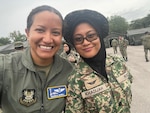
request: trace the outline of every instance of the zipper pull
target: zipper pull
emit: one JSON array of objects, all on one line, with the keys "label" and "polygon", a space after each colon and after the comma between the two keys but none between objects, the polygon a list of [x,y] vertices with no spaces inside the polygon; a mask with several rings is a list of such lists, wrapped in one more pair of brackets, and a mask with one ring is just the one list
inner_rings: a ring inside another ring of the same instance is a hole
[{"label": "zipper pull", "polygon": [[41,113],[45,113],[44,109],[44,105],[42,103],[41,108]]}]

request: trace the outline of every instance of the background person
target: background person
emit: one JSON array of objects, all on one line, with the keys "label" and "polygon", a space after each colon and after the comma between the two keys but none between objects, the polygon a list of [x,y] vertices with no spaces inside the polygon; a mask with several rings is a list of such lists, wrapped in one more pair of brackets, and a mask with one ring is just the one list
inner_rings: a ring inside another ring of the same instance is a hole
[{"label": "background person", "polygon": [[23,42],[19,41],[15,41],[17,42],[14,42],[14,46],[15,50],[23,50],[24,49],[24,45]]},{"label": "background person", "polygon": [[148,55],[148,49],[150,52],[150,36],[149,32],[145,32],[145,34],[146,35],[142,36],[142,43],[144,47],[145,58],[146,62],[149,62]]},{"label": "background person", "polygon": [[114,54],[118,54],[117,53],[118,41],[115,39],[114,38],[111,42],[111,44],[113,48]]},{"label": "background person", "polygon": [[63,52],[59,55],[70,62],[74,65],[76,65],[76,63],[80,60],[80,56],[79,55],[76,51],[72,49],[71,45],[66,42],[63,42]]},{"label": "background person", "polygon": [[109,55],[106,56],[106,51],[103,39],[108,35],[108,29],[109,31],[108,23],[107,19],[103,15],[98,12],[91,10],[79,10],[69,13],[65,18],[65,33],[64,38],[67,42],[72,44],[80,55],[83,60],[78,63],[78,67],[75,73],[70,76],[68,80],[69,83],[68,88],[68,93],[66,107],[66,113],[130,113],[130,108],[132,95],[131,90],[132,76],[129,71],[125,64],[124,60],[120,57]]},{"label": "background person", "polygon": [[119,36],[119,49],[122,56],[125,61],[128,61],[127,51],[127,47],[129,44],[128,40],[126,39],[123,38],[125,37]]},{"label": "background person", "polygon": [[12,54],[6,55],[0,55],[0,95],[1,99],[0,100],[2,108],[3,113],[60,113],[64,110],[67,93],[67,79],[69,74],[72,70],[71,64],[57,54],[56,54],[59,49],[62,42],[63,19],[59,11],[52,7],[46,5],[42,5],[32,10],[28,16],[27,21],[26,35],[30,46],[22,52],[17,52]]}]

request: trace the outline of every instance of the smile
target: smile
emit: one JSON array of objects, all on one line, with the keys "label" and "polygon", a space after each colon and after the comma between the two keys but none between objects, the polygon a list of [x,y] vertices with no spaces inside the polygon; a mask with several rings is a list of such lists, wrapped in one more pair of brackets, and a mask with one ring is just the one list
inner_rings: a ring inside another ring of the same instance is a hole
[{"label": "smile", "polygon": [[41,49],[48,50],[50,50],[54,47],[52,46],[40,46]]}]

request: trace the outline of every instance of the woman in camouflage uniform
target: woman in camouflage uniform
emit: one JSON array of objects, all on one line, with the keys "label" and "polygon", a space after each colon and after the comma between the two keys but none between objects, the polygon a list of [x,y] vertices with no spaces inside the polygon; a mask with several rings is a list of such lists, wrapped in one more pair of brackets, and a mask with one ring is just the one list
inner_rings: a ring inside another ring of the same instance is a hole
[{"label": "woman in camouflage uniform", "polygon": [[74,50],[72,49],[71,45],[66,42],[63,42],[63,50],[61,54],[60,55],[61,57],[67,60],[73,64],[74,67],[80,59],[80,57],[78,53]]},{"label": "woman in camouflage uniform", "polygon": [[95,11],[89,10],[78,10],[68,14],[65,18],[65,33],[64,37],[67,42],[72,44],[80,55],[82,59],[78,64],[76,71],[69,77],[68,93],[66,105],[66,113],[130,113],[130,107],[132,95],[131,90],[132,76],[129,71],[125,64],[124,60],[120,57],[109,55],[106,56],[106,52],[103,39],[108,35],[108,22],[106,18],[101,14]]},{"label": "woman in camouflage uniform", "polygon": [[148,49],[150,52],[150,33],[149,32],[145,32],[145,35],[141,37],[142,41],[142,43],[144,47],[145,58],[146,62],[149,62],[148,55]]}]

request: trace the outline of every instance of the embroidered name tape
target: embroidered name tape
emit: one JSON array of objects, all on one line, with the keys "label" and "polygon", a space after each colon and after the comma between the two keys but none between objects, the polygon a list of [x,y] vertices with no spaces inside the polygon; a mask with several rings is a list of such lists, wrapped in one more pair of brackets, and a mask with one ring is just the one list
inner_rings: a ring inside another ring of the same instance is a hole
[{"label": "embroidered name tape", "polygon": [[101,85],[92,89],[86,91],[81,93],[82,97],[85,98],[90,97],[101,92],[103,92],[103,91],[108,89],[108,86],[107,88],[105,84],[103,85]]},{"label": "embroidered name tape", "polygon": [[67,89],[65,85],[62,85],[62,86],[48,87],[47,90],[47,98],[50,99],[60,98],[68,96],[67,95]]}]

